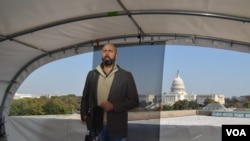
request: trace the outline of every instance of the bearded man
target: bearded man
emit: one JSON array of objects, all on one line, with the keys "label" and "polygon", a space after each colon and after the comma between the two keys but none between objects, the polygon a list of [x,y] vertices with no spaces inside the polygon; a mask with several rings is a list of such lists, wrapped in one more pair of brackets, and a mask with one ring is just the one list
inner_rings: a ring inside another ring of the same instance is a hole
[{"label": "bearded man", "polygon": [[99,106],[103,109],[104,113],[103,123],[103,127],[98,136],[98,141],[126,141],[128,134],[128,111],[135,108],[139,105],[139,101],[138,94],[135,82],[132,73],[123,69],[115,63],[118,56],[116,46],[113,44],[108,43],[103,46],[101,55],[102,61],[96,68],[92,70],[88,73],[83,91],[81,103],[81,121],[88,121],[88,118],[94,118],[88,116],[95,106]]}]

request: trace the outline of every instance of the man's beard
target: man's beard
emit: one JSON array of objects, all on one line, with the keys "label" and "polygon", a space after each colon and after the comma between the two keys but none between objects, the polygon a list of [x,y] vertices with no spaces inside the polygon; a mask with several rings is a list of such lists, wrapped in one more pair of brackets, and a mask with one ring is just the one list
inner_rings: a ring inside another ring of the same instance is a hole
[{"label": "man's beard", "polygon": [[116,59],[112,59],[109,57],[104,57],[102,60],[103,65],[108,66],[110,66],[114,64],[115,60]]}]

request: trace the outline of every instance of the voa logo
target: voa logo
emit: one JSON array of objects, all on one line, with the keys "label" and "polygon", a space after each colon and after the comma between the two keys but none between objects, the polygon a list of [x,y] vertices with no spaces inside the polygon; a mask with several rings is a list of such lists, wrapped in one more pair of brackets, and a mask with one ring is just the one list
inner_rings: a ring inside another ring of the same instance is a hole
[{"label": "voa logo", "polygon": [[227,135],[229,136],[233,135],[231,136],[246,136],[246,133],[244,129],[239,129],[241,130],[237,129],[226,129]]}]

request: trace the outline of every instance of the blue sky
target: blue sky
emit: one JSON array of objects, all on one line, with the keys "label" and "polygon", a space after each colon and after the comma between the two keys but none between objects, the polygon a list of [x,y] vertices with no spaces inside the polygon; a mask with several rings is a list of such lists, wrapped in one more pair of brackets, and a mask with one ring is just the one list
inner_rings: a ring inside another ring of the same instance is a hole
[{"label": "blue sky", "polygon": [[[140,94],[161,94],[162,92],[162,88],[163,68],[164,54],[165,46],[163,45],[157,45],[153,46],[149,45],[150,46],[137,46],[118,48],[118,55],[117,64],[124,69],[129,71],[133,74],[137,87],[139,95]],[[94,66],[98,65],[100,62],[100,52],[96,52],[95,54],[94,52]]]},{"label": "blue sky", "polygon": [[[156,73],[162,73],[163,77],[155,82],[156,80],[152,83],[157,89],[162,88],[161,93],[170,92],[170,88],[173,80],[176,76],[177,70],[179,70],[181,77],[184,81],[187,93],[204,94],[209,94],[213,93],[222,94],[229,97],[233,96],[250,95],[250,89],[249,85],[250,79],[250,54],[211,48],[200,47],[184,46],[166,45],[163,50],[162,49],[150,48],[149,51],[139,55],[136,50],[130,51],[130,55],[124,56],[122,51],[118,50],[118,60],[121,58],[127,58],[127,63],[137,67],[136,62],[132,63],[133,57],[141,60],[143,67],[139,66],[143,71],[141,72],[150,72],[149,69],[159,68],[162,70]],[[17,93],[38,95],[51,94],[57,95],[72,94],[81,95],[87,73],[94,66],[92,61],[93,59],[93,53],[86,53],[83,54],[67,58],[52,62],[41,67],[29,75],[17,91]],[[152,94],[155,90],[146,85],[151,83],[144,83],[145,88],[139,88],[142,93],[145,93],[144,90]],[[133,67],[129,68],[126,64],[124,68],[130,70],[135,68]],[[137,56],[137,55],[144,56],[141,58]],[[156,87],[162,83],[161,87]],[[158,54],[157,58],[154,54]],[[152,66],[148,68],[144,66]],[[118,61],[118,64],[123,63]],[[134,76],[138,78],[138,75]],[[148,77],[152,80],[153,78]],[[160,51],[165,51],[161,53]]]}]

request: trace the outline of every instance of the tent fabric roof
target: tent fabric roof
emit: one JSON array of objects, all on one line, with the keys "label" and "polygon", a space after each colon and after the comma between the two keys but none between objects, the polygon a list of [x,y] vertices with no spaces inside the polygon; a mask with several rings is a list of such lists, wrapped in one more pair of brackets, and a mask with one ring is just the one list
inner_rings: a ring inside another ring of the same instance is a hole
[{"label": "tent fabric roof", "polygon": [[94,51],[96,47],[108,42],[116,43],[118,46],[131,45],[151,44],[160,43],[204,46],[231,50],[250,53],[250,12],[249,8],[250,4],[249,0],[183,0],[159,0],[155,1],[149,0],[73,0],[41,0],[1,0],[0,5],[0,87],[1,115],[7,115],[10,103],[17,89],[29,74],[41,66],[55,60],[82,53]]}]

